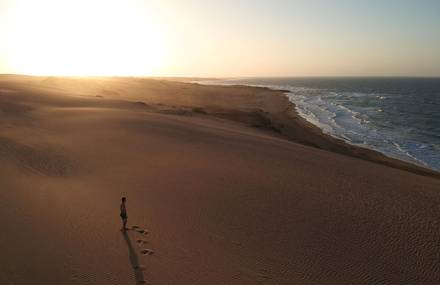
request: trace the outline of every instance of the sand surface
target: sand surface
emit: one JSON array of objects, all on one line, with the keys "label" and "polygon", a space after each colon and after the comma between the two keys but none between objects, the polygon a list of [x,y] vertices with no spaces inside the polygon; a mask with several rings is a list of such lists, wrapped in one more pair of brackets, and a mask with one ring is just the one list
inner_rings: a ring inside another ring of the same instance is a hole
[{"label": "sand surface", "polygon": [[[0,236],[0,284],[141,284],[254,284],[438,284],[440,280],[440,181],[437,173],[393,160],[373,152],[348,146],[325,136],[296,116],[282,94],[263,89],[242,87],[219,87],[143,79],[125,78],[64,79],[17,76],[0,76],[0,221],[2,229]],[[119,204],[120,196],[127,196],[129,224],[133,229],[124,234],[120,231]]]}]

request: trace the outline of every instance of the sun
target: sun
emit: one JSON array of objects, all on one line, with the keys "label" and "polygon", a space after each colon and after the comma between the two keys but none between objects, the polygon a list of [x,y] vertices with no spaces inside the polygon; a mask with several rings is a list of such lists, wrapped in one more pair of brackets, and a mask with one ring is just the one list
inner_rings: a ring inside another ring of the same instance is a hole
[{"label": "sun", "polygon": [[10,15],[10,22],[8,26],[7,55],[10,66],[18,73],[37,75],[119,75],[140,76],[154,74],[163,66],[166,48],[160,26],[155,25],[153,8],[146,5],[144,1],[126,0],[18,0],[14,2]]}]

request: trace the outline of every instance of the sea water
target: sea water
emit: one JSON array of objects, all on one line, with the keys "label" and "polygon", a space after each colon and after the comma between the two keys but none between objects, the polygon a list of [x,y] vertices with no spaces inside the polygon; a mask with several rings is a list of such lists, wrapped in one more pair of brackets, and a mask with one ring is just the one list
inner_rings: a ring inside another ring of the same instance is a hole
[{"label": "sea water", "polygon": [[298,113],[305,119],[322,129],[325,133],[341,139],[351,144],[366,147],[380,152],[389,156],[440,171],[440,78],[247,78],[243,79],[211,80],[202,83],[214,84],[263,86],[279,90],[286,90],[286,95],[295,105]]}]

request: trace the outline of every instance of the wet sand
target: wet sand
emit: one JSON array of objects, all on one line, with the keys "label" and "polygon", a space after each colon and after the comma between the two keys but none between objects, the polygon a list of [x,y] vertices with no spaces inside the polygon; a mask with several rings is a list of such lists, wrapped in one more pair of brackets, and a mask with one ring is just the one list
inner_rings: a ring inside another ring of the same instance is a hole
[{"label": "wet sand", "polygon": [[[439,250],[440,182],[438,173],[389,158],[372,151],[350,146],[325,135],[299,117],[282,93],[260,88],[202,86],[194,84],[135,78],[43,78],[0,75],[0,219],[3,229],[0,239],[0,284],[137,284],[144,280],[147,284],[436,284],[440,279]],[[127,196],[129,225],[138,227],[124,234],[120,232],[119,203],[121,196]]]}]

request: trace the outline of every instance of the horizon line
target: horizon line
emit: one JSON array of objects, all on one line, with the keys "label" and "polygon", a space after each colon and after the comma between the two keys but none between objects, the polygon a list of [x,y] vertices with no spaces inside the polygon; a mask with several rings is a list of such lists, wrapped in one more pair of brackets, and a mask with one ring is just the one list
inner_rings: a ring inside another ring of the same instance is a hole
[{"label": "horizon line", "polygon": [[15,76],[38,77],[53,77],[76,78],[175,78],[198,79],[256,79],[263,78],[267,79],[284,78],[348,78],[410,78],[433,79],[440,79],[440,75],[431,76],[423,75],[299,75],[267,76],[197,76],[175,75],[36,75],[30,74],[8,73],[0,73],[0,76]]}]

